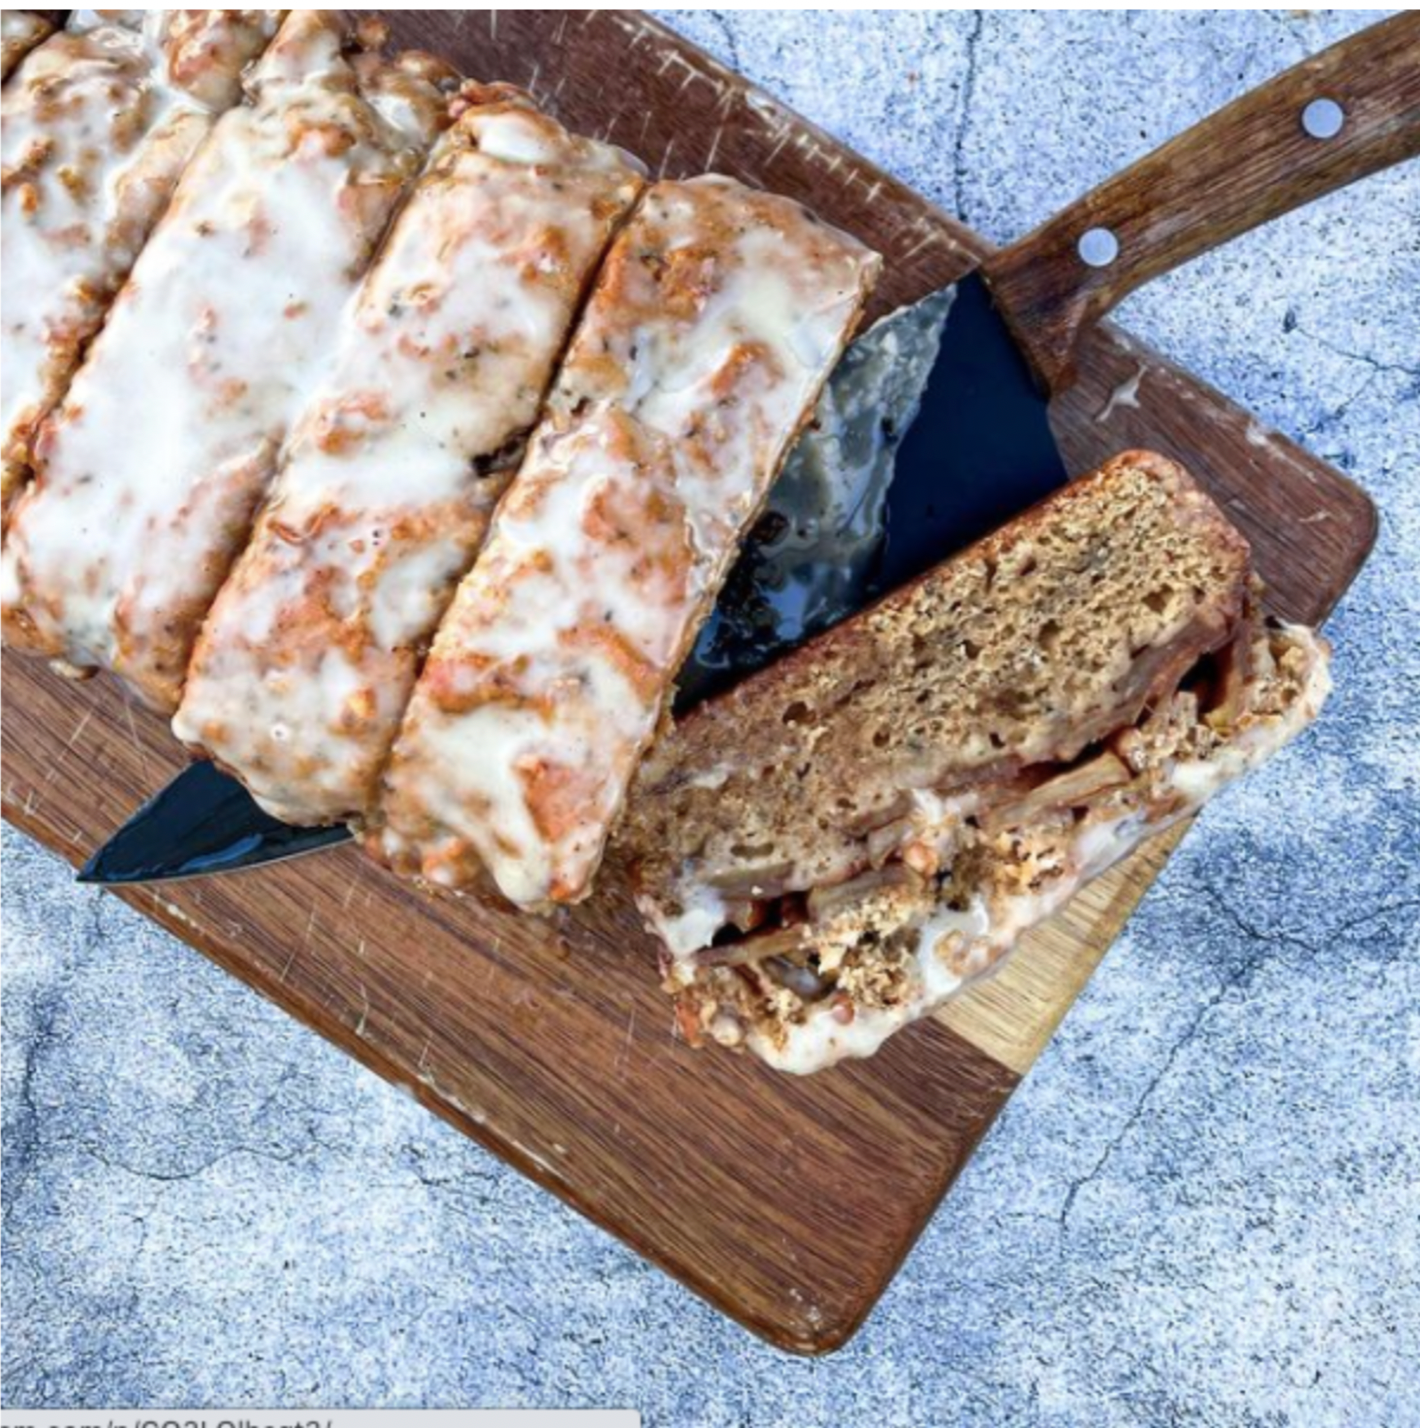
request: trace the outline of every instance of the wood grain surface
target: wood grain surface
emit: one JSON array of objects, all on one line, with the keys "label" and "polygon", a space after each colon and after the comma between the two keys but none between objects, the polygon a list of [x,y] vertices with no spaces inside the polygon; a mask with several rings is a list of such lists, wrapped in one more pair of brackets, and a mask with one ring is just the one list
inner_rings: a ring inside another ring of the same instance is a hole
[{"label": "wood grain surface", "polygon": [[[1093,887],[1024,947],[995,981],[895,1040],[878,1058],[802,1081],[773,1075],[748,1058],[691,1052],[671,1039],[669,1008],[656,987],[655,953],[611,868],[592,904],[550,923],[411,891],[347,848],[250,873],[122,893],[133,905],[608,1229],[753,1331],[790,1350],[820,1353],[844,1343],[866,1316],[984,1131],[1038,1053],[1159,867],[1167,850],[1156,842]],[[396,37],[460,61],[473,75],[522,83],[573,126],[617,140],[669,175],[715,168],[798,197],[880,249],[888,259],[877,312],[950,282],[988,251],[976,236],[656,24],[634,12],[392,12]],[[1053,411],[1068,461],[1080,471],[1124,447],[1150,445],[1180,459],[1205,481],[1253,541],[1274,609],[1295,619],[1321,620],[1359,568],[1375,532],[1368,500],[1334,472],[1121,332],[1103,331],[1084,346],[1080,381]],[[184,760],[168,730],[103,679],[79,686],[7,653],[4,658],[4,815],[76,865]]]}]

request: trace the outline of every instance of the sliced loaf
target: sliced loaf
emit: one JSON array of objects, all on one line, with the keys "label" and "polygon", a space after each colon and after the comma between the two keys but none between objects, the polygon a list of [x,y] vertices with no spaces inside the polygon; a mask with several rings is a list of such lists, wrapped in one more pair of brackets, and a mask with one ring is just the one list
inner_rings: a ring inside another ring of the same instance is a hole
[{"label": "sliced loaf", "polygon": [[1122,455],[969,550],[691,716],[664,738],[640,775],[621,840],[643,912],[665,943],[684,1034],[749,1047],[778,1067],[801,1072],[874,1050],[886,1036],[994,965],[1020,934],[1120,856],[1278,747],[1313,717],[1326,691],[1326,647],[1306,630],[1269,631],[1255,614],[1247,545],[1179,466],[1146,452]]}]

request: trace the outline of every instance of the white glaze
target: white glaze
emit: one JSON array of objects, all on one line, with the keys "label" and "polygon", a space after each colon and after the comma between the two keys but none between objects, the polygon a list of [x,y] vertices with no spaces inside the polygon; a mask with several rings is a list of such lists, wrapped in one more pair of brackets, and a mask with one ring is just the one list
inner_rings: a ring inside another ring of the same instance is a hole
[{"label": "white glaze", "polygon": [[[910,991],[885,1009],[854,1004],[852,1019],[845,1023],[831,999],[808,1004],[800,1022],[785,1021],[773,1030],[742,1029],[734,1017],[735,1038],[778,1069],[805,1075],[846,1057],[870,1056],[895,1030],[927,1014],[998,966],[1023,933],[1060,909],[1083,885],[1107,870],[1149,837],[1196,812],[1209,798],[1271,757],[1315,719],[1331,687],[1327,644],[1305,627],[1283,626],[1280,636],[1259,635],[1253,647],[1258,675],[1249,687],[1238,723],[1204,758],[1177,759],[1161,749],[1131,790],[1117,790],[1111,802],[1087,817],[1071,835],[1048,848],[1048,864],[1062,870],[1033,893],[1007,893],[983,883],[970,894],[965,913],[939,906],[918,916]],[[693,862],[685,866],[663,899],[643,890],[637,904],[675,959],[673,983],[686,988],[696,982],[698,955],[735,914]],[[981,792],[947,798],[917,790],[894,844],[900,854],[910,845],[938,847],[946,867],[956,850],[963,819],[978,811]],[[1277,712],[1260,713],[1256,703],[1273,671],[1273,641],[1300,657],[1299,684]],[[822,967],[837,965],[844,949],[836,942],[825,951]]]},{"label": "white glaze", "polygon": [[3,219],[0,223],[0,305],[3,309],[3,338],[0,342],[0,414],[4,435],[3,505],[6,519],[28,476],[37,425],[63,393],[84,344],[94,333],[167,202],[183,168],[219,112],[237,99],[240,70],[274,32],[278,11],[151,11],[141,31],[105,21],[55,36],[32,53],[3,95]]},{"label": "white glaze", "polygon": [[0,16],[0,80],[7,79],[25,55],[51,33],[52,27],[45,18],[33,12],[6,10]]},{"label": "white glaze", "polygon": [[729,923],[731,910],[725,900],[717,891],[706,884],[689,877],[680,898],[680,911],[673,915],[655,915],[655,931],[673,956],[688,963],[695,953],[710,946],[715,935]]},{"label": "white glaze", "polygon": [[22,600],[32,629],[27,642],[77,667],[105,667],[124,675],[144,699],[172,712],[200,621],[244,540],[290,422],[324,364],[341,310],[367,264],[406,180],[416,171],[443,106],[431,84],[425,106],[402,109],[417,130],[406,134],[387,125],[364,95],[412,82],[389,66],[361,64],[361,89],[342,49],[343,21],[326,11],[293,14],[251,79],[252,101],[225,114],[193,161],[41,441],[42,478],[16,514],[4,551],[7,619]]},{"label": "white glaze", "polygon": [[415,694],[387,774],[379,848],[397,865],[457,887],[487,869],[505,896],[526,907],[585,896],[631,775],[660,718],[667,689],[782,458],[850,333],[877,261],[854,241],[819,225],[795,205],[719,178],[654,186],[610,257],[527,459],[498,514],[485,551],[460,588]]},{"label": "white glaze", "polygon": [[583,290],[618,220],[639,193],[641,177],[618,150],[569,135],[510,91],[484,91],[441,144],[340,327],[332,368],[294,428],[278,480],[249,545],[212,610],[197,652],[174,730],[239,772],[264,807],[292,821],[331,821],[364,814],[406,701],[422,648],[482,540],[493,505],[510,475],[512,456],[498,454],[532,425]]}]

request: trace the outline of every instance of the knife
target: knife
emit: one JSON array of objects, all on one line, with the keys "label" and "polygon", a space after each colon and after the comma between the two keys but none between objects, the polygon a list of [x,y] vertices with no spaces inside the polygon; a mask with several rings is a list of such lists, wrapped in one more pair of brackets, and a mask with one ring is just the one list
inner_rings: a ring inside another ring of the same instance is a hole
[{"label": "knife", "polygon": [[[792,618],[823,562],[822,553],[783,537],[805,523],[805,511],[786,502],[779,485],[682,677],[682,707],[777,656],[784,649],[942,559],[1041,499],[1069,478],[1047,419],[1050,396],[1070,386],[1081,336],[1138,287],[1307,202],[1420,153],[1420,13],[1404,12],[1363,31],[1278,76],[1177,137],[1080,199],[1022,240],[987,256],[977,269],[953,285],[926,386],[884,434],[877,454],[888,470],[874,549],[863,573],[808,619]],[[79,872],[79,881],[110,885],[183,878],[251,867],[341,843],[351,836],[344,827],[292,828],[263,813],[238,782],[208,763],[195,763],[139,809]],[[877,330],[856,342],[830,380],[824,402],[841,401]],[[807,460],[803,443],[789,461]]]}]

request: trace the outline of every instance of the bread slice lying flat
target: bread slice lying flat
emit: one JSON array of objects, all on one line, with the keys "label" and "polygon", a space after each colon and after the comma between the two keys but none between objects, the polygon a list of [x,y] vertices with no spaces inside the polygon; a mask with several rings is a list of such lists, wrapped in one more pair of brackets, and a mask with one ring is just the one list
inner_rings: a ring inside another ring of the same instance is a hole
[{"label": "bread slice lying flat", "polygon": [[1327,644],[1307,629],[1269,627],[1257,612],[1247,544],[1179,466],[1153,454],[1127,452],[980,543],[687,718],[662,740],[641,773],[619,842],[631,865],[639,906],[667,948],[667,979],[686,1038],[747,1048],[782,1070],[809,1073],[844,1057],[861,1056],[995,966],[1023,931],[1054,912],[1084,883],[1281,747],[1313,719],[1329,688]]}]

